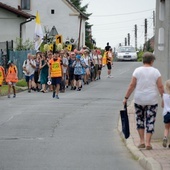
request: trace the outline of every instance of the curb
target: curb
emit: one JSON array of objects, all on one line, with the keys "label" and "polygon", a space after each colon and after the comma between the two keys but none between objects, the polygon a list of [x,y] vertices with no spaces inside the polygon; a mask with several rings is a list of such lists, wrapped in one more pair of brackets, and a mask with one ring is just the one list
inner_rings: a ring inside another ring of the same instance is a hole
[{"label": "curb", "polygon": [[[124,138],[122,131],[120,116],[119,115],[118,126],[118,131],[126,146],[135,158],[144,169],[149,170],[163,170],[161,164],[154,159],[155,158],[150,157],[146,157],[136,146],[134,142],[132,137],[131,136],[127,139]],[[127,106],[129,107],[133,106],[131,105]]]}]

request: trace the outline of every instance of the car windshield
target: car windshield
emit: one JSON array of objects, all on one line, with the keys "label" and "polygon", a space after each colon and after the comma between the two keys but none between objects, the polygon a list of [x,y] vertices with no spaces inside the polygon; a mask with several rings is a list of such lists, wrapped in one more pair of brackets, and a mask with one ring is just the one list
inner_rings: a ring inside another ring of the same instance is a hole
[{"label": "car windshield", "polygon": [[133,47],[120,47],[118,50],[118,52],[135,52],[135,48]]}]

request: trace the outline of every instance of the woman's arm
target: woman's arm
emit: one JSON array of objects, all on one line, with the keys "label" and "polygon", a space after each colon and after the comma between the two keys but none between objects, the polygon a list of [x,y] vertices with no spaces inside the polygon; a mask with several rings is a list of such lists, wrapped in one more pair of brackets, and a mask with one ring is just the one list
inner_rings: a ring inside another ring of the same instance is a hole
[{"label": "woman's arm", "polygon": [[162,82],[162,78],[160,76],[157,80],[157,87],[159,92],[162,98],[164,92],[164,88]]}]

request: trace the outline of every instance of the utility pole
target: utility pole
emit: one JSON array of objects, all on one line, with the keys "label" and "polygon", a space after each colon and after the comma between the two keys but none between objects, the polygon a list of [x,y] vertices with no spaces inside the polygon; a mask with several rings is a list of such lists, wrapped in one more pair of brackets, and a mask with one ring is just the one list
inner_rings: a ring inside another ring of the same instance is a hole
[{"label": "utility pole", "polygon": [[135,23],[135,48],[137,51],[137,25]]},{"label": "utility pole", "polygon": [[125,46],[127,46],[127,38],[125,38]]},{"label": "utility pole", "polygon": [[128,33],[128,46],[130,46],[130,33]]},{"label": "utility pole", "polygon": [[155,11],[153,11],[153,36],[155,36]]},{"label": "utility pole", "polygon": [[145,19],[144,28],[145,36],[144,34],[145,40],[144,41],[146,44],[147,40],[147,19]]}]

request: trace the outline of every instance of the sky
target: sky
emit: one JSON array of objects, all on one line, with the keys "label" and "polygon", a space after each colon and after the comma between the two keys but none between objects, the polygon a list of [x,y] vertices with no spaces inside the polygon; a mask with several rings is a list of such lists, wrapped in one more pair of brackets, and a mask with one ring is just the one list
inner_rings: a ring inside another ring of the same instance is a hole
[{"label": "sky", "polygon": [[130,36],[130,45],[135,46],[135,23],[137,26],[137,47],[139,48],[143,45],[145,41],[144,30],[144,22],[146,18],[148,27],[147,32],[147,39],[151,38],[154,34],[154,32],[153,11],[155,11],[156,4],[156,0],[81,0],[82,6],[88,4],[87,13],[92,13],[92,14],[89,18],[88,23],[92,25],[92,34],[93,38],[96,42],[96,46],[102,48],[103,50],[105,46],[108,41],[110,45],[113,48],[117,48],[120,42],[123,46],[125,43],[125,38],[127,38],[129,32]]}]

